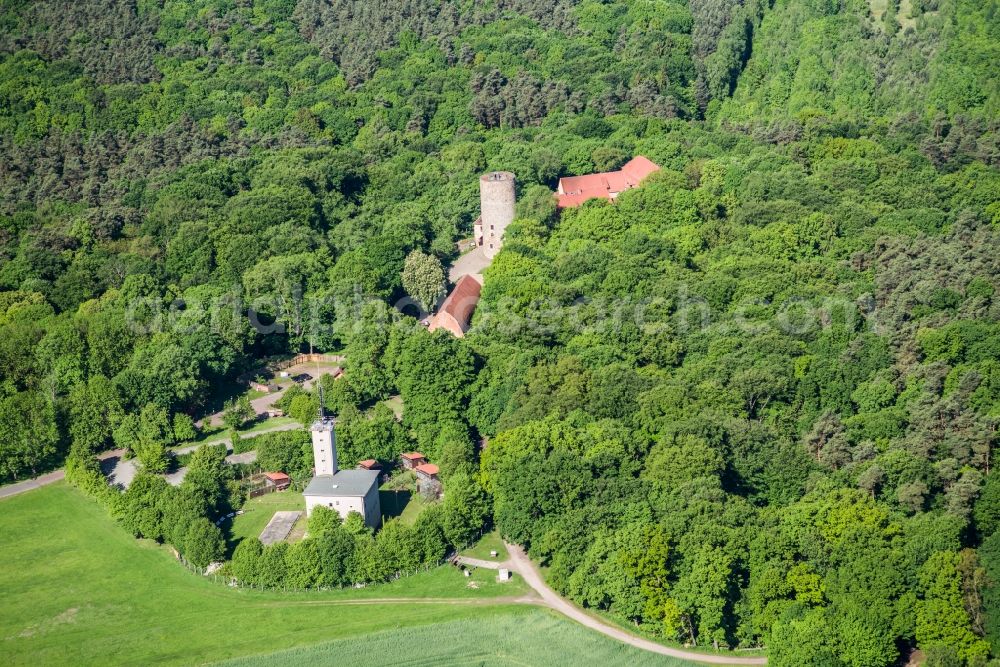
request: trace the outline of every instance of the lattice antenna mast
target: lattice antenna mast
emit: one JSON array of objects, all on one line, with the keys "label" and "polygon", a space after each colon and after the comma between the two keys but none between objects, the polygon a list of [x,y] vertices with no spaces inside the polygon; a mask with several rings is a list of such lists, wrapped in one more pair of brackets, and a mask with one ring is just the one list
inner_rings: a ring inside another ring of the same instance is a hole
[{"label": "lattice antenna mast", "polygon": [[321,420],[325,418],[325,403],[324,399],[323,386],[321,382],[317,381],[319,385],[319,417]]}]

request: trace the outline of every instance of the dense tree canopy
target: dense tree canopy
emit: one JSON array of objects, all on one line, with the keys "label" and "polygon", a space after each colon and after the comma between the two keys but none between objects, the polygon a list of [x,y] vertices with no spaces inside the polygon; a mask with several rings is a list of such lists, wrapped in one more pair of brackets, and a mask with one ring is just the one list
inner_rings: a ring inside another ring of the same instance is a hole
[{"label": "dense tree canopy", "polygon": [[[130,533],[172,543],[195,566],[219,558],[224,545],[214,518],[240,501],[218,450],[193,455],[188,481],[174,489],[153,473],[165,467],[164,447],[186,438],[223,388],[273,354],[344,350],[346,377],[323,385],[326,408],[337,414],[342,462],[384,459],[417,447],[440,465],[446,494],[410,527],[391,521],[374,535],[358,520],[318,522],[313,536],[292,546],[243,541],[232,556],[231,574],[254,585],[308,587],[382,581],[437,561],[491,523],[543,563],[556,590],[662,639],[721,648],[766,648],[772,665],[893,666],[919,648],[938,664],[977,664],[1000,653],[1000,494],[993,457],[1000,407],[1000,72],[1000,4],[995,0],[746,0],[387,2],[222,0],[58,3],[4,3],[0,16],[0,476],[11,481],[66,463],[70,478],[106,503]],[[519,182],[517,218],[490,268],[468,337],[429,332],[392,306],[408,295],[429,307],[478,212],[477,176],[490,168],[514,171]],[[559,177],[615,168],[640,153],[663,167],[637,190],[556,213],[550,193]],[[306,434],[291,431],[256,441],[261,463],[307,478],[311,466]],[[124,494],[109,490],[90,456],[115,444],[130,449],[147,468]],[[287,392],[284,408],[308,422],[321,406],[318,392]],[[397,394],[405,408],[399,420],[383,401]],[[250,416],[236,403],[233,425]]]}]

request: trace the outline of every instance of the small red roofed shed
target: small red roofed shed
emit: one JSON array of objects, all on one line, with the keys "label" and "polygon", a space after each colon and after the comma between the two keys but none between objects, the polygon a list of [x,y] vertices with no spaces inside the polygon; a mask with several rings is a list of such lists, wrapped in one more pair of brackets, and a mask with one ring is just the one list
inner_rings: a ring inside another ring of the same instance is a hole
[{"label": "small red roofed shed", "polygon": [[415,467],[414,470],[417,479],[416,482],[417,491],[425,496],[433,498],[440,498],[442,491],[441,483],[438,478],[439,470],[439,466],[429,463],[424,463]]},{"label": "small red roofed shed", "polygon": [[418,476],[430,479],[436,479],[439,472],[439,468],[437,465],[429,463],[425,463],[415,467],[414,469]]},{"label": "small red roofed shed", "polygon": [[381,468],[380,464],[374,459],[366,459],[358,462],[358,468],[369,470],[380,470]]},{"label": "small red roofed shed", "polygon": [[282,472],[266,472],[264,476],[266,480],[266,484],[273,487],[277,490],[283,490],[289,487],[291,482],[290,477],[286,474]]},{"label": "small red roofed shed", "polygon": [[408,453],[403,453],[401,456],[403,467],[407,469],[413,469],[422,464],[426,463],[426,458],[422,453],[416,452],[410,452]]},{"label": "small red roofed shed", "polygon": [[431,319],[428,330],[432,332],[443,327],[457,337],[463,337],[469,326],[469,322],[479,300],[482,286],[478,280],[471,274],[467,274],[460,279],[443,303],[440,309]]}]

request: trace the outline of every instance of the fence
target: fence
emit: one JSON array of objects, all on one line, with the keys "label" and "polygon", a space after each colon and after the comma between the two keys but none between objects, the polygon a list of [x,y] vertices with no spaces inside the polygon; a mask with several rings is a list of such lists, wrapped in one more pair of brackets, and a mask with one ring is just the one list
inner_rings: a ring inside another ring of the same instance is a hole
[{"label": "fence", "polygon": [[243,583],[238,581],[235,577],[213,573],[206,575],[206,568],[202,568],[189,563],[176,549],[172,550],[177,559],[185,568],[194,573],[201,576],[211,576],[213,581],[234,588],[265,591],[292,593],[304,593],[338,591],[349,589],[361,589],[369,586],[386,584],[404,577],[418,574],[452,562],[459,552],[473,546],[486,532],[481,529],[477,537],[463,547],[451,551],[438,561],[424,564],[411,570],[399,571],[385,581],[375,582],[359,583],[343,586],[310,587],[306,588],[289,586],[267,586]]},{"label": "fence", "polygon": [[342,355],[313,353],[301,353],[289,359],[271,361],[267,362],[264,368],[258,367],[245,372],[236,377],[236,381],[241,384],[245,384],[255,380],[256,376],[266,375],[267,371],[274,372],[282,370],[298,364],[317,363],[331,363],[338,364],[342,363],[345,359]]},{"label": "fence", "polygon": [[270,363],[269,367],[275,370],[283,370],[295,365],[311,363],[339,363],[343,361],[344,357],[340,355],[313,353],[301,353],[289,359]]},{"label": "fence", "polygon": [[310,587],[306,588],[283,585],[279,586],[265,586],[239,582],[235,577],[214,573],[206,575],[207,569],[196,566],[190,563],[182,556],[177,553],[177,558],[190,572],[202,576],[211,576],[213,583],[220,583],[233,588],[263,591],[291,593],[310,593],[362,589],[372,585],[382,585],[409,576],[430,570],[450,562],[455,554],[450,554],[440,561],[425,564],[412,570],[398,571],[386,581],[360,583],[338,586]]}]

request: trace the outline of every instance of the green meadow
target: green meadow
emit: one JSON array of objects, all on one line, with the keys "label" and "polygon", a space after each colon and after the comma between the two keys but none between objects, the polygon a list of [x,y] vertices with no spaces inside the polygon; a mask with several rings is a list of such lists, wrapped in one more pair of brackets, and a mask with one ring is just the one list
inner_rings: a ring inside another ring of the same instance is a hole
[{"label": "green meadow", "polygon": [[[112,521],[101,507],[66,484],[60,483],[0,501],[0,589],[5,597],[0,609],[0,654],[5,665],[181,664],[204,663],[416,626],[428,626],[458,620],[476,622],[525,612],[526,607],[508,601],[524,592],[523,584],[507,585],[484,580],[474,589],[455,567],[444,566],[385,585],[329,592],[285,593],[235,589],[191,573],[175,561],[169,549],[146,540],[137,541]],[[386,598],[413,598],[412,602],[378,602]]]},{"label": "green meadow", "polygon": [[547,610],[529,608],[483,618],[450,621],[423,627],[411,627],[379,632],[361,639],[342,639],[317,645],[228,661],[217,667],[276,667],[280,665],[295,665],[299,667],[359,667],[389,665],[435,665],[497,667],[509,665],[546,667],[574,667],[578,665],[679,667],[693,663],[644,652],[591,632]]}]

